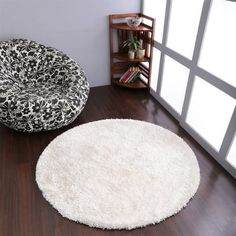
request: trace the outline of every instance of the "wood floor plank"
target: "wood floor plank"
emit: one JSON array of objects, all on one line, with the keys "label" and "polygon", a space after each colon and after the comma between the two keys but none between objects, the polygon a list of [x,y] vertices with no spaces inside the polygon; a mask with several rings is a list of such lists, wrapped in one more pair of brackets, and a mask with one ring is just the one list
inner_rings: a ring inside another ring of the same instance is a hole
[{"label": "wood floor plank", "polygon": [[[111,86],[105,86],[91,89],[90,95],[86,106],[84,110],[74,123],[59,130],[29,134],[16,132],[0,124],[0,236],[91,236],[157,236],[162,235],[167,236],[236,236],[236,182],[214,159],[181,128],[176,120],[159,104],[145,91],[134,91]],[[161,126],[168,129],[182,137],[191,147],[195,153],[199,163],[201,172],[201,181],[199,189],[195,196],[188,205],[178,214],[165,220],[161,223],[130,231],[122,230],[104,230],[91,228],[85,225],[73,222],[62,217],[43,197],[35,181],[35,167],[38,159],[41,153],[48,144],[58,135],[75,126],[89,122],[108,118],[122,118],[144,120]]]}]

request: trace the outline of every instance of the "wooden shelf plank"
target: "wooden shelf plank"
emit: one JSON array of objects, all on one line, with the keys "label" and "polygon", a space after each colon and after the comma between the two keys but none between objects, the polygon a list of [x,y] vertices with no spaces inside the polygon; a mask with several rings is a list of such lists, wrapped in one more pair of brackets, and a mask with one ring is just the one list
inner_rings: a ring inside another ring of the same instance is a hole
[{"label": "wooden shelf plank", "polygon": [[117,85],[120,86],[128,88],[137,89],[146,89],[149,87],[139,78],[137,78],[134,82],[130,83],[121,83],[119,82],[119,78],[112,78],[112,82]]},{"label": "wooden shelf plank", "polygon": [[111,26],[111,28],[124,30],[131,31],[152,31],[152,27],[142,24],[141,24],[137,27],[130,27],[125,23],[112,23]]},{"label": "wooden shelf plank", "polygon": [[149,62],[150,58],[146,57],[145,57],[142,59],[138,59],[136,58],[132,60],[128,58],[128,53],[112,53],[112,57],[117,59],[126,61],[131,62]]}]

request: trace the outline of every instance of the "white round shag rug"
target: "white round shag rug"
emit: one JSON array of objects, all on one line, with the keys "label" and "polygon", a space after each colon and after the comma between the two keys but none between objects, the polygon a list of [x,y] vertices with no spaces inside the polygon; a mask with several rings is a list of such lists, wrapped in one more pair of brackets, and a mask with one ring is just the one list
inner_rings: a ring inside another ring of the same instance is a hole
[{"label": "white round shag rug", "polygon": [[200,173],[198,163],[192,150],[182,139],[173,133],[159,126],[146,122],[134,120],[111,119],[88,123],[71,129],[57,137],[48,145],[39,158],[36,169],[36,181],[46,200],[66,218],[94,227],[110,229],[131,229],[157,223],[177,213],[186,205],[196,192],[200,181]]}]

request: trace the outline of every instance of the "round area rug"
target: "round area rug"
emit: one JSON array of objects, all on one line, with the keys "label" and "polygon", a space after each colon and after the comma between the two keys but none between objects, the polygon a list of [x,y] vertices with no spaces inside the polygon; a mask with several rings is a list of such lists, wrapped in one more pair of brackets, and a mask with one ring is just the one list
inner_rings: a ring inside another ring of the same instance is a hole
[{"label": "round area rug", "polygon": [[38,161],[36,169],[36,181],[46,200],[66,218],[95,227],[110,229],[130,229],[160,222],[166,218],[177,213],[186,205],[196,192],[200,181],[200,171],[195,155],[188,145],[180,138],[172,132],[153,124],[141,121],[112,119],[113,120],[104,120],[88,123],[71,129],[54,139],[43,152]]}]

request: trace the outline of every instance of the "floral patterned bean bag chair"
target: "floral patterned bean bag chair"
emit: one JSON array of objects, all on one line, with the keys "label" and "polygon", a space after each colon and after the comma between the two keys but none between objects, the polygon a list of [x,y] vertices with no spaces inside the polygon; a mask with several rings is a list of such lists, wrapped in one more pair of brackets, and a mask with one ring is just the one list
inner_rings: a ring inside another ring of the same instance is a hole
[{"label": "floral patterned bean bag chair", "polygon": [[29,40],[21,39],[12,39],[14,40],[0,42],[0,122],[13,129],[26,132],[33,132],[45,130],[53,130],[69,124],[74,121],[83,109],[87,101],[89,90],[89,85],[85,76],[84,72],[78,64],[62,52],[54,48],[45,46]]}]

